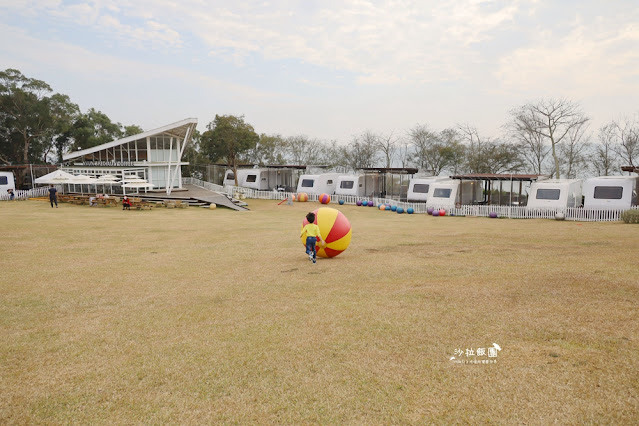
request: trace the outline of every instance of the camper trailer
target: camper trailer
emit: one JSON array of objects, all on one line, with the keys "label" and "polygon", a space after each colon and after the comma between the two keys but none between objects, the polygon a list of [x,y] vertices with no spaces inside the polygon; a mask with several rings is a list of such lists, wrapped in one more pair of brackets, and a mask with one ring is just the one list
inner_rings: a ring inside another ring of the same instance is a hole
[{"label": "camper trailer", "polygon": [[410,180],[408,189],[407,194],[407,202],[426,202],[431,194],[430,188],[433,183],[448,180],[450,179],[446,177],[441,177],[434,176],[430,177],[420,178],[415,178]]},{"label": "camper trailer", "polygon": [[591,209],[611,208],[618,209],[628,208],[637,204],[638,176],[606,176],[586,179],[583,186],[584,202],[584,208]]},{"label": "camper trailer", "polygon": [[347,175],[339,176],[335,190],[335,195],[344,195],[360,197],[370,197],[379,196],[383,185],[383,178],[378,174],[366,174],[362,175]]},{"label": "camper trailer", "polygon": [[323,173],[325,174],[313,175],[303,175],[298,179],[297,192],[305,192],[309,194],[314,194],[318,195],[324,193],[331,195],[334,194],[337,186],[338,178],[342,175],[338,173]]},{"label": "camper trailer", "polygon": [[14,172],[0,172],[0,194],[6,194],[10,190],[16,191],[15,183],[15,179],[13,173]]},{"label": "camper trailer", "polygon": [[582,179],[550,179],[533,182],[529,193],[527,207],[532,208],[556,208],[579,207],[582,205]]},{"label": "camper trailer", "polygon": [[484,201],[483,187],[480,181],[463,181],[455,179],[446,179],[430,184],[429,193],[430,194],[426,202],[426,206],[431,207],[454,207],[456,203],[467,204],[474,204]]},{"label": "camper trailer", "polygon": [[[293,185],[293,170],[289,169],[267,168],[253,168],[249,169],[237,169],[238,186],[258,190],[263,190],[267,191],[279,189],[283,190],[290,189]],[[224,186],[228,185],[235,186],[235,177],[233,171],[229,169],[225,173],[223,184]]]}]

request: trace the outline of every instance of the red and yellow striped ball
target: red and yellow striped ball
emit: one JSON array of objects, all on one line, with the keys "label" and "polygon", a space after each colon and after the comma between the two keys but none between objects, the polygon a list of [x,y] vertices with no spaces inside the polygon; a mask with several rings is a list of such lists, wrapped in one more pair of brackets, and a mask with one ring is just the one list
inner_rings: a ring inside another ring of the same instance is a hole
[{"label": "red and yellow striped ball", "polygon": [[304,192],[297,194],[297,200],[300,202],[307,202],[308,200],[308,194]]},{"label": "red and yellow striped ball", "polygon": [[329,204],[331,199],[330,195],[326,194],[327,193],[323,193],[319,196],[318,201],[322,204]]},{"label": "red and yellow striped ball", "polygon": [[[319,226],[322,240],[326,243],[324,247],[317,245],[317,256],[325,258],[335,257],[347,249],[350,243],[352,234],[351,224],[345,216],[338,210],[328,207],[322,207],[313,211],[316,217],[314,223]],[[306,244],[306,237],[304,234],[301,238],[304,247]],[[302,225],[304,226],[309,223],[305,218]]]}]

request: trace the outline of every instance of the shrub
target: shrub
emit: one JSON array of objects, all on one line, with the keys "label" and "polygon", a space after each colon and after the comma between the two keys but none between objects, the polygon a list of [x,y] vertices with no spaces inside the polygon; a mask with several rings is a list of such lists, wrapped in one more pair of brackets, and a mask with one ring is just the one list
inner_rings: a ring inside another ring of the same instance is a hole
[{"label": "shrub", "polygon": [[621,219],[626,223],[639,223],[639,210],[637,209],[633,209],[625,211],[621,214]]}]

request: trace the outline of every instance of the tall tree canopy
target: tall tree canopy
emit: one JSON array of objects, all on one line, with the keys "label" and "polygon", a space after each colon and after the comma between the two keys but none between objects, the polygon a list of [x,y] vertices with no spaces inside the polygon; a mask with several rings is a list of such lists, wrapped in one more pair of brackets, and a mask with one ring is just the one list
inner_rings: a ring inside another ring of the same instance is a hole
[{"label": "tall tree canopy", "polygon": [[259,141],[259,137],[252,125],[245,122],[243,116],[238,117],[231,115],[216,115],[214,120],[207,124],[207,130],[202,134],[201,141],[201,148],[212,161],[222,161],[232,168],[235,176],[235,184],[238,185],[237,178],[237,161],[239,156],[254,148]]}]

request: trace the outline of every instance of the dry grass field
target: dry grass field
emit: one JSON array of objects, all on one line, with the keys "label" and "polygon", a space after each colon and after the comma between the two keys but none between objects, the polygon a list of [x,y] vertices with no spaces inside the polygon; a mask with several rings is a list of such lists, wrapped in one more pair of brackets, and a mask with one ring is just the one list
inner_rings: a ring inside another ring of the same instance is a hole
[{"label": "dry grass field", "polygon": [[[338,206],[354,226],[351,247],[338,257],[310,263],[298,236],[304,214],[320,205],[313,203],[277,206],[275,201],[248,200],[251,212],[204,209],[133,211],[62,204],[58,210],[41,201],[0,202],[2,233],[2,272],[0,282],[0,423],[233,423],[355,424],[488,423],[506,424],[591,423],[634,424],[639,420],[639,225],[401,215],[366,207]],[[496,358],[476,353],[499,344]]]}]

